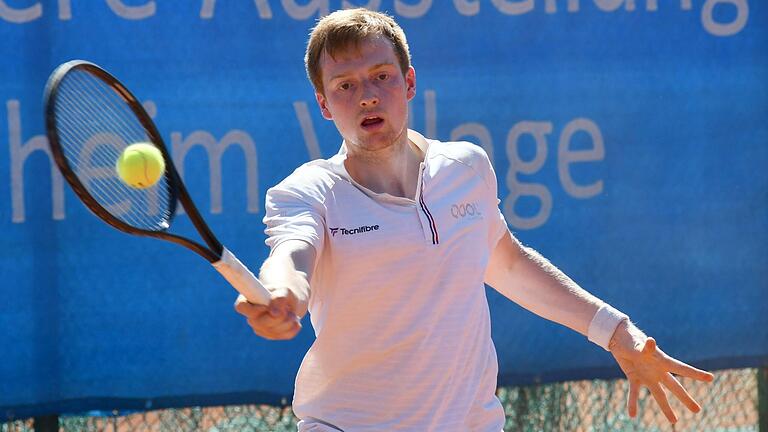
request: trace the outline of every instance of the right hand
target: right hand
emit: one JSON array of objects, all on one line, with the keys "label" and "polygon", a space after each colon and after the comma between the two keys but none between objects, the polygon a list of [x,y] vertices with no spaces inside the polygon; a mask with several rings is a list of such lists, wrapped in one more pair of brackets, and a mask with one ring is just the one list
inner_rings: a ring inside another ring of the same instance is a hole
[{"label": "right hand", "polygon": [[272,296],[269,305],[260,305],[249,303],[245,297],[240,294],[234,305],[235,310],[246,318],[249,325],[257,335],[270,340],[286,340],[295,337],[301,329],[300,317],[296,313],[298,306],[298,301],[295,295],[288,289],[270,289]]}]

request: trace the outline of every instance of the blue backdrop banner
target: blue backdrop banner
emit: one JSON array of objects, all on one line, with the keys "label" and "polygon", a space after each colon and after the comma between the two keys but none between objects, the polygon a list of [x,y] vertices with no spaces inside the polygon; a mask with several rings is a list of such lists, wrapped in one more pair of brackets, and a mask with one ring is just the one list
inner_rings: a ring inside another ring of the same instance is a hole
[{"label": "blue backdrop banner", "polygon": [[[357,5],[390,12],[408,34],[417,76],[417,95],[411,103],[411,126],[431,138],[473,141],[488,151],[497,172],[502,210],[517,237],[546,256],[588,290],[632,316],[670,354],[704,368],[768,366],[768,62],[768,3],[754,0],[369,0],[297,0],[160,2],[155,0],[56,1],[0,0],[0,174],[6,181],[0,192],[0,420],[45,413],[235,403],[280,403],[290,400],[295,372],[313,336],[309,322],[295,340],[274,343],[256,337],[232,306],[236,292],[199,256],[169,243],[121,234],[91,215],[70,190],[52,162],[43,125],[42,93],[47,76],[60,62],[85,58],[112,72],[140,98],[158,126],[199,208],[222,242],[254,270],[267,255],[262,220],[264,192],[305,161],[335,153],[341,140],[333,124],[322,119],[303,69],[303,50],[313,21],[335,9]],[[610,355],[575,333],[542,320],[489,290],[502,385],[621,375]],[[187,217],[180,213],[176,222],[183,233],[195,234]]]}]

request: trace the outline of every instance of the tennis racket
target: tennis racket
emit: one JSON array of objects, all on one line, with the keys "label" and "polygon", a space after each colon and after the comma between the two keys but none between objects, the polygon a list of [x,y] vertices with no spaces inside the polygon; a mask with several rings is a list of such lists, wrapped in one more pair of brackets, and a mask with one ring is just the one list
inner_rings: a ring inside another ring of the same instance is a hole
[{"label": "tennis racket", "polygon": [[[247,267],[219,242],[203,219],[188,193],[173,163],[172,158],[154,124],[139,102],[117,79],[101,68],[89,62],[76,60],[62,64],[54,70],[47,82],[45,92],[45,118],[48,141],[56,164],[64,177],[80,199],[91,212],[113,227],[128,234],[152,237],[172,242],[188,248],[204,258],[238,291],[254,304],[269,304],[270,294]],[[118,176],[115,168],[116,162],[126,147],[140,142],[153,144],[162,154],[166,168],[162,178],[150,188],[140,189],[126,185]],[[180,202],[203,241],[196,241],[169,232],[179,202]]]}]

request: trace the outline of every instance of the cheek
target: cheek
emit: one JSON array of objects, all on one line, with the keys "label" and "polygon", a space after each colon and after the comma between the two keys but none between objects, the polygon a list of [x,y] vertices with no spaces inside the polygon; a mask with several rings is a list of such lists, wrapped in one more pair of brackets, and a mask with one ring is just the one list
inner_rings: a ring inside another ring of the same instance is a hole
[{"label": "cheek", "polygon": [[389,93],[401,93],[405,87],[405,83],[401,80],[389,80],[384,84],[383,88]]},{"label": "cheek", "polygon": [[354,121],[356,112],[352,108],[349,101],[347,101],[342,98],[334,98],[333,100],[329,100],[326,106],[330,114],[331,118],[339,129],[347,129]]},{"label": "cheek", "polygon": [[343,111],[347,110],[351,102],[350,102],[352,98],[350,92],[348,92],[340,95],[338,94],[333,95],[328,101],[328,106],[331,111]]},{"label": "cheek", "polygon": [[406,102],[412,98],[411,91],[406,87],[404,82],[400,81],[401,82],[393,82],[388,84],[385,88],[386,93],[388,98],[393,101],[404,101]]}]

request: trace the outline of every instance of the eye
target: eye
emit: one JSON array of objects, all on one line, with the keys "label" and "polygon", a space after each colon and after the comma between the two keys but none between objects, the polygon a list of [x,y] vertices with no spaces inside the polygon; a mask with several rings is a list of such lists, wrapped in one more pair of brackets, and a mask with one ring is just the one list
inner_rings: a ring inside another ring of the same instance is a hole
[{"label": "eye", "polygon": [[377,79],[381,80],[382,81],[386,80],[389,78],[389,74],[387,73],[382,72],[377,75]]},{"label": "eye", "polygon": [[342,82],[338,87],[339,89],[344,90],[348,90],[351,88],[351,84],[348,82]]}]

